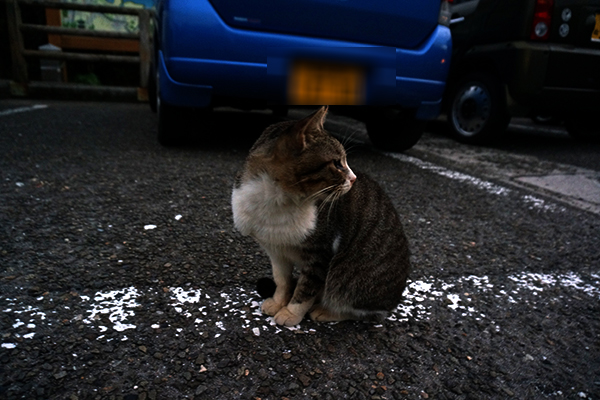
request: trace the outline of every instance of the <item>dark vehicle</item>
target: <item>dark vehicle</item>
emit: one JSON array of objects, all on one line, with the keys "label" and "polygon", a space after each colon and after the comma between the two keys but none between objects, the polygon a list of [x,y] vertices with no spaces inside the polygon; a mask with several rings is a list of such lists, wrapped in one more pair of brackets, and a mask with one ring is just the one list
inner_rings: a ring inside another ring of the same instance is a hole
[{"label": "dark vehicle", "polygon": [[156,13],[153,60],[150,85],[151,105],[158,113],[160,142],[167,145],[177,143],[186,130],[180,123],[180,110],[192,108],[206,109],[221,105],[250,109],[270,107],[281,111],[288,105],[363,105],[359,111],[365,118],[370,137],[375,144],[391,150],[402,150],[411,147],[421,137],[423,125],[420,121],[436,118],[440,113],[452,49],[446,0],[381,0],[364,2],[332,0],[302,0],[279,2],[260,0],[158,0]]},{"label": "dark vehicle", "polygon": [[600,0],[469,0],[457,2],[452,7],[453,58],[445,96],[445,108],[453,133],[458,140],[472,143],[484,141],[505,131],[511,116],[548,116],[564,120],[569,133],[574,137],[588,137],[600,132],[600,124],[595,116],[600,107]]}]

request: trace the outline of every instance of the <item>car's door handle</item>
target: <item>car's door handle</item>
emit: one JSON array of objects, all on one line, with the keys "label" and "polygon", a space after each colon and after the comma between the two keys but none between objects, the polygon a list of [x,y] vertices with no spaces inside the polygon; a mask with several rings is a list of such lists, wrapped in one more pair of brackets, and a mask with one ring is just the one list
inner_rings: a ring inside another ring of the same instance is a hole
[{"label": "car's door handle", "polygon": [[465,17],[460,17],[456,18],[450,20],[450,25],[451,25],[462,22],[465,20]]}]

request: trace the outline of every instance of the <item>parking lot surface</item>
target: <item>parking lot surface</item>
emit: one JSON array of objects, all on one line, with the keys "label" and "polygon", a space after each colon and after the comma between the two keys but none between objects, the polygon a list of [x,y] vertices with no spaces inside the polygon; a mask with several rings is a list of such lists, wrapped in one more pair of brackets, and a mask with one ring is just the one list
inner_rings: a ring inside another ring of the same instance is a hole
[{"label": "parking lot surface", "polygon": [[[156,143],[156,118],[145,105],[9,101],[0,106],[0,399],[341,399],[600,399],[600,216],[557,195],[490,174],[471,163],[454,163],[436,142],[460,155],[461,148],[436,135],[427,135],[417,147],[403,155],[377,152],[347,120],[336,133],[349,138],[349,166],[372,175],[386,190],[398,210],[410,242],[414,267],[404,301],[382,324],[352,322],[321,324],[306,320],[292,329],[278,326],[260,312],[260,298],[254,290],[257,279],[270,275],[269,260],[254,241],[234,231],[230,203],[232,183],[254,139],[269,124],[278,120],[267,113],[217,112],[211,117],[190,118],[197,138],[181,148],[163,148]],[[514,144],[485,151],[519,153]],[[570,157],[555,161],[566,166]],[[593,172],[594,166],[579,166]]]}]

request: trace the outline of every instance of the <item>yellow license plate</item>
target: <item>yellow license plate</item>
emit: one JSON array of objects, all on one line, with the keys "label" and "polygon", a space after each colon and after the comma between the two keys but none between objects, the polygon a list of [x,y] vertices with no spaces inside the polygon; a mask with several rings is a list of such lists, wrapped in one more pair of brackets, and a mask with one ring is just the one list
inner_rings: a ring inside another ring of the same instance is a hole
[{"label": "yellow license plate", "polygon": [[324,62],[306,61],[295,61],[291,67],[288,79],[288,103],[295,105],[357,105],[364,104],[365,98],[365,74],[363,69],[358,66]]},{"label": "yellow license plate", "polygon": [[600,42],[600,14],[596,14],[595,19],[595,27],[592,33],[591,40],[596,42]]}]

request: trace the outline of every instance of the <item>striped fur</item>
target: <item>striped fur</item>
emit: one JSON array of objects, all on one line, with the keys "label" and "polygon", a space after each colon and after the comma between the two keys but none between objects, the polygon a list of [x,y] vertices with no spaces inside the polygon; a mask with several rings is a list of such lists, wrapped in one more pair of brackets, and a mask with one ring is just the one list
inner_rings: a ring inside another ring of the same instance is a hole
[{"label": "striped fur", "polygon": [[[316,321],[330,321],[380,318],[399,304],[410,268],[408,243],[395,209],[387,196],[377,183],[364,174],[353,172],[347,164],[343,146],[322,128],[327,111],[325,107],[302,120],[285,122],[269,127],[254,145],[233,190],[232,203],[235,227],[243,234],[252,236],[267,252],[271,260],[276,288],[273,297],[266,299],[262,306],[263,312],[273,316],[279,325],[297,325],[308,312]],[[293,277],[294,269],[299,277],[296,283]]]}]

